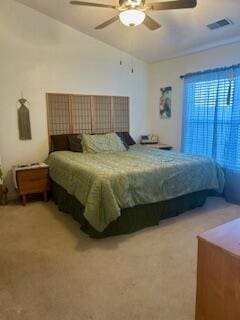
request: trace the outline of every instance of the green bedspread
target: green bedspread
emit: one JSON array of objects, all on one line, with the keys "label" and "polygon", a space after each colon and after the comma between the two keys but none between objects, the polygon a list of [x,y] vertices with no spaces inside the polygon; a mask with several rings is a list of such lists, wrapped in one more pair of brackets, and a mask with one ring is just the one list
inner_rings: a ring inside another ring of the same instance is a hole
[{"label": "green bedspread", "polygon": [[95,229],[101,232],[108,226],[110,222],[116,220],[120,215],[122,209],[142,204],[153,203],[178,197],[185,194],[203,190],[214,190],[220,193],[223,191],[224,183],[224,175],[222,170],[214,161],[209,158],[191,156],[179,153],[154,149],[138,145],[134,145],[127,151],[112,153],[99,153],[95,154],[81,153],[74,153],[70,151],[59,151],[51,153],[48,160],[51,178],[58,184],[64,188],[68,193],[76,197],[85,207],[84,216]]}]

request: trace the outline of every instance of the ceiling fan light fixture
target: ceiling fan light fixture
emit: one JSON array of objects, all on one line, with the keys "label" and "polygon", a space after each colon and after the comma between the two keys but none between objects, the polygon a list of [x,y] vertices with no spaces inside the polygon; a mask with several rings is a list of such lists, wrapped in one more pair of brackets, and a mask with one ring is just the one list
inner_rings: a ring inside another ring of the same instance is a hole
[{"label": "ceiling fan light fixture", "polygon": [[128,9],[130,10],[123,11],[119,14],[119,18],[122,23],[127,26],[135,26],[139,25],[144,22],[145,16],[146,16],[144,12],[139,10],[133,9]]}]

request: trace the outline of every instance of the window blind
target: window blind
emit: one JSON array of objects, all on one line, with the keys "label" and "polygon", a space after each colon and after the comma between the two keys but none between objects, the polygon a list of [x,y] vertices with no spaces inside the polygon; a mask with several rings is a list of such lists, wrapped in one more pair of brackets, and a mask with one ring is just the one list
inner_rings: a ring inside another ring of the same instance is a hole
[{"label": "window blind", "polygon": [[183,132],[182,147],[184,152],[192,154],[208,156],[213,158],[220,164],[225,167],[240,171],[240,67],[223,70],[218,70],[189,76],[185,78],[184,99]]}]

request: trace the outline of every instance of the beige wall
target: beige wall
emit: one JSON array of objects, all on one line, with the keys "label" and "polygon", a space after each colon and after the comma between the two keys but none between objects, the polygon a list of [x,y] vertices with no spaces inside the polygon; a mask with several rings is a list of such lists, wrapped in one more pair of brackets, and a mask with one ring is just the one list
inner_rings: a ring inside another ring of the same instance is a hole
[{"label": "beige wall", "polygon": [[[240,43],[230,45],[204,51],[199,53],[165,61],[150,65],[150,86],[149,107],[151,110],[151,131],[159,134],[162,142],[172,144],[174,148],[179,149],[181,144],[182,114],[183,98],[183,87],[184,81],[179,78],[180,75],[188,73],[211,68],[227,66],[230,65],[240,63],[240,59],[239,55],[240,49]],[[172,118],[165,120],[159,118],[159,109],[160,87],[172,86],[173,90],[172,95]]]},{"label": "beige wall", "polygon": [[[10,193],[14,195],[10,170],[12,165],[20,163],[29,163],[43,160],[47,157],[48,149],[45,97],[46,92],[90,93],[95,94],[118,95],[130,96],[131,108],[130,122],[132,135],[137,139],[141,133],[147,132],[149,127],[147,106],[148,92],[148,65],[133,58],[135,73],[131,74],[131,58],[120,51],[76,31],[54,20],[16,2],[12,0],[1,0],[0,5],[0,132],[0,151],[5,173],[9,172],[5,180],[10,189]],[[20,96],[22,89],[30,104],[32,131],[32,141],[20,141],[18,137],[16,103]],[[123,67],[119,63],[120,55],[123,61]]]}]

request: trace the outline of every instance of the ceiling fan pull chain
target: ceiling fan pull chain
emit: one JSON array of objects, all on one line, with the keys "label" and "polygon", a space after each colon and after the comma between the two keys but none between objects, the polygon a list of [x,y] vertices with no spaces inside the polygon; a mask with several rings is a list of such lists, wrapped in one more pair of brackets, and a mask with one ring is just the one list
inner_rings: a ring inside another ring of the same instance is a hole
[{"label": "ceiling fan pull chain", "polygon": [[[121,49],[119,52],[119,63],[121,67],[123,64],[123,57]],[[121,37],[119,40],[120,42]]]},{"label": "ceiling fan pull chain", "polygon": [[119,56],[120,60],[120,66],[122,66],[123,65],[122,52],[120,52],[120,58]]},{"label": "ceiling fan pull chain", "polygon": [[131,44],[130,42],[131,48],[130,47],[131,57],[131,72],[133,75],[134,71],[133,60],[133,56],[134,40],[134,30],[132,27],[131,34]]}]

